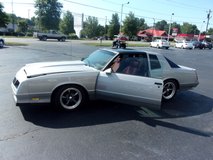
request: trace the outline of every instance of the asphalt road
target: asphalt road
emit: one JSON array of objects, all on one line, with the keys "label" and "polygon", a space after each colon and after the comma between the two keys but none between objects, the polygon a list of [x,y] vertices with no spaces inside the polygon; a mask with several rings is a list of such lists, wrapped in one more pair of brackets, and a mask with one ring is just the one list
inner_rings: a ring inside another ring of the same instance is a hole
[{"label": "asphalt road", "polygon": [[213,90],[212,86],[213,54],[213,50],[185,50],[172,48],[168,50],[149,48],[137,48],[140,49],[160,52],[179,64],[189,66],[197,69],[200,83],[198,87],[193,90],[179,93],[173,101],[163,104],[162,111],[152,111],[148,109],[107,102],[99,101],[89,103],[86,107],[78,111],[72,112],[60,112],[53,110],[50,105],[44,106],[34,106],[16,107],[13,102],[10,84],[17,70],[27,63],[42,61],[69,60],[80,59],[99,47],[85,46],[78,41],[69,41],[65,42],[49,41],[43,42],[33,39],[16,39],[14,40],[29,43],[29,46],[11,47],[6,47],[0,50],[0,131],[0,160],[87,160],[172,160],[176,159],[181,160],[211,160],[213,156]]}]

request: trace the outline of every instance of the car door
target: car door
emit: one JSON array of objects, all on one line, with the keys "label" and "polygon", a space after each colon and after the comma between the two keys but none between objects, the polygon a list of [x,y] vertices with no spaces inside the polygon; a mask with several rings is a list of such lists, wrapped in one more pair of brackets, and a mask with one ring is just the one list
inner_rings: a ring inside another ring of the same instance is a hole
[{"label": "car door", "polygon": [[97,97],[102,99],[120,102],[130,104],[143,106],[156,109],[160,109],[161,105],[162,93],[163,87],[163,83],[162,79],[152,78],[147,75],[134,74],[118,72],[112,72],[111,68],[108,69],[100,72],[99,76],[98,76],[96,88],[96,93]]}]

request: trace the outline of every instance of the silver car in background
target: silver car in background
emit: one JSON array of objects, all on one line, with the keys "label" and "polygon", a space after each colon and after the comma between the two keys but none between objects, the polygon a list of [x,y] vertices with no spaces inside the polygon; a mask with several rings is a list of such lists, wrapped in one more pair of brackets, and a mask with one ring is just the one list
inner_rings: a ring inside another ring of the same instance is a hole
[{"label": "silver car in background", "polygon": [[57,107],[67,110],[74,110],[84,105],[87,100],[96,99],[100,99],[131,104],[160,109],[162,100],[169,101],[175,96],[177,90],[191,89],[199,84],[196,70],[191,68],[178,65],[162,55],[163,54],[145,52],[140,50],[125,50],[121,49],[115,50],[102,49],[95,51],[86,58],[81,61],[70,61],[50,62],[34,63],[26,65],[18,71],[11,85],[12,86],[13,94],[16,104],[17,105],[32,103],[52,103]]}]

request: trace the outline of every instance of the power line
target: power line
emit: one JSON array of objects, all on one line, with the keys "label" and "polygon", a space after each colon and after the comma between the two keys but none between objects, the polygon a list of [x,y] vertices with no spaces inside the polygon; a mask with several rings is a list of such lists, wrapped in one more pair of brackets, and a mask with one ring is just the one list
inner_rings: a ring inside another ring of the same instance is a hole
[{"label": "power line", "polygon": [[108,9],[94,6],[81,3],[68,0],[63,0],[63,1],[75,4],[88,7],[101,10],[112,12],[116,13],[120,13],[120,12]]},{"label": "power line", "polygon": [[[74,4],[83,6],[91,8],[96,9],[103,11],[111,12],[112,13],[116,13],[121,14],[119,13],[121,12],[110,9],[99,7],[92,5],[85,4],[77,2],[70,0],[60,0],[62,1]],[[166,13],[152,11],[150,10],[136,8],[129,5],[125,7],[142,12],[152,13],[158,15],[165,15],[169,17],[170,15]],[[153,19],[153,15],[152,17],[138,15],[134,15],[139,18],[150,19],[150,20]],[[35,5],[35,3],[18,2],[14,2],[14,4],[20,4],[31,5]],[[176,16],[174,17],[179,18],[195,19],[200,20],[200,18],[190,17],[184,17],[176,15]],[[112,3],[118,5],[122,5],[120,4],[119,4],[110,0],[101,0],[107,3]],[[179,20],[177,19],[175,22],[179,23],[188,22],[188,20],[184,21],[185,20]],[[163,20],[170,21],[168,20],[156,17],[154,17],[155,19],[159,21]],[[201,21],[197,22],[191,22],[193,21],[189,22],[190,23],[197,24],[201,24]],[[96,17],[99,19],[103,19],[104,21],[104,18]],[[184,3],[182,3],[182,5],[187,5]],[[128,15],[128,13],[123,13],[126,15]],[[190,6],[193,7],[197,7],[195,6]],[[95,17],[97,16],[92,16]],[[162,1],[161,2],[162,4]]]},{"label": "power line", "polygon": [[193,9],[191,8],[202,10],[204,13],[207,9],[208,8],[203,8],[199,6],[196,6],[191,4],[183,3],[178,1],[172,0],[164,0],[164,2],[162,2],[162,0],[160,0],[160,2],[159,0],[154,0],[157,1],[159,1],[159,3],[162,4],[162,3],[172,5],[170,6],[175,6],[181,8],[181,9],[186,8],[190,9],[188,8]]}]

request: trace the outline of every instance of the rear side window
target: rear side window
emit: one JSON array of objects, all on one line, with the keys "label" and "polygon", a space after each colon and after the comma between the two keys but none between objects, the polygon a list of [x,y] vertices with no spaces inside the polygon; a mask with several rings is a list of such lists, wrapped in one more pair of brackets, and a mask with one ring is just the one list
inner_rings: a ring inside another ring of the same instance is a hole
[{"label": "rear side window", "polygon": [[154,55],[150,54],[149,57],[150,58],[150,62],[151,70],[158,69],[162,68],[161,67],[160,63],[156,55]]},{"label": "rear side window", "polygon": [[167,58],[165,56],[165,58],[169,64],[171,68],[181,68],[179,66]]}]

